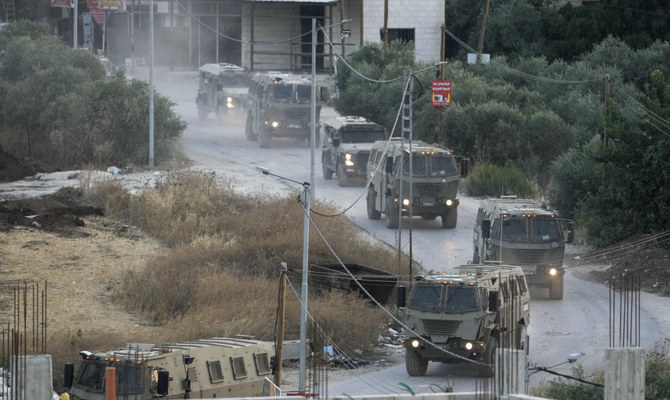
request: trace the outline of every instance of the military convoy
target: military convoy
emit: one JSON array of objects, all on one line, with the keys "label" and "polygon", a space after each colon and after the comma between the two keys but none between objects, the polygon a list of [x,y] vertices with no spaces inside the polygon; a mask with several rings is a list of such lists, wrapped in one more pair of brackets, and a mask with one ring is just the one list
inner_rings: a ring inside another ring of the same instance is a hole
[{"label": "military convoy", "polygon": [[199,118],[204,119],[213,111],[218,118],[223,112],[234,110],[239,110],[244,103],[244,99],[248,91],[251,78],[250,73],[242,67],[228,63],[210,63],[202,65],[199,69],[199,85],[196,102]]},{"label": "military convoy", "polygon": [[496,349],[502,344],[515,349],[526,349],[526,336],[530,318],[530,295],[522,268],[517,266],[468,264],[456,267],[449,271],[420,277],[412,287],[406,302],[399,296],[399,307],[404,309],[405,324],[415,333],[409,333],[404,342],[406,371],[411,376],[425,376],[429,361],[443,362],[466,361],[471,360],[478,363],[484,376],[491,376],[494,370]]},{"label": "military convoy", "polygon": [[[254,74],[248,92],[247,108],[248,112],[245,130],[246,138],[251,141],[257,141],[260,147],[270,147],[273,138],[286,137],[311,142],[312,134],[311,127],[312,95],[312,83],[311,78],[298,75],[275,72]],[[315,101],[316,117],[315,136],[318,143],[318,132],[321,104],[317,89],[317,95]]]},{"label": "military convoy", "polygon": [[434,219],[441,216],[442,227],[452,229],[456,227],[459,201],[457,197],[460,178],[467,174],[467,163],[461,163],[460,168],[452,151],[419,141],[407,142],[399,138],[392,138],[387,141],[377,141],[373,145],[366,169],[368,178],[371,179],[367,194],[367,214],[369,219],[380,219],[382,214],[386,214],[386,227],[398,229],[402,216],[419,216],[425,219]]},{"label": "military convoy", "polygon": [[71,400],[107,400],[111,390],[106,383],[106,369],[114,369],[116,384],[114,390],[117,398],[144,400],[159,398],[169,399],[241,397],[264,396],[264,385],[272,373],[271,360],[275,353],[273,343],[254,340],[241,337],[231,338],[217,337],[186,342],[160,345],[132,343],[113,351],[92,354],[87,351],[80,352],[82,359],[76,374],[72,363],[65,366],[65,385]]},{"label": "military convoy", "polygon": [[322,149],[322,167],[324,179],[330,180],[335,172],[339,186],[347,186],[354,180],[361,180],[365,181],[367,164],[372,146],[375,141],[384,141],[389,137],[385,128],[367,119],[357,116],[337,116],[323,123],[324,139]]},{"label": "military convoy", "polygon": [[[563,227],[556,211],[534,200],[526,199],[518,199],[514,196],[505,196],[499,199],[489,199],[481,201],[474,227],[473,263],[488,261],[499,261],[506,264],[520,265],[523,269],[529,285],[533,287],[548,288],[550,298],[559,300],[563,298],[564,273],[563,260],[565,244],[573,242],[573,226],[570,221]],[[564,236],[564,227],[568,234]]]}]

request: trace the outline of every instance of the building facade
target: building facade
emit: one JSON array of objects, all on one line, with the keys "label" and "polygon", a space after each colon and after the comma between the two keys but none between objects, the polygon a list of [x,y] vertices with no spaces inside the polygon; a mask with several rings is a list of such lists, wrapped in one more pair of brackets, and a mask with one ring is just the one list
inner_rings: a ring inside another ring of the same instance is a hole
[{"label": "building facade", "polygon": [[[317,71],[324,72],[333,71],[335,57],[349,55],[365,43],[382,43],[397,39],[415,42],[417,61],[439,61],[442,32],[441,27],[444,23],[444,0],[215,0],[155,0],[153,10],[154,64],[178,68],[197,67],[205,63],[228,62],[259,71],[276,70],[297,72],[310,70],[312,65],[312,19],[320,26],[315,47]],[[150,1],[146,0],[126,0],[125,11],[106,11],[103,51],[115,64],[148,63],[150,53],[149,38],[151,27]]]}]

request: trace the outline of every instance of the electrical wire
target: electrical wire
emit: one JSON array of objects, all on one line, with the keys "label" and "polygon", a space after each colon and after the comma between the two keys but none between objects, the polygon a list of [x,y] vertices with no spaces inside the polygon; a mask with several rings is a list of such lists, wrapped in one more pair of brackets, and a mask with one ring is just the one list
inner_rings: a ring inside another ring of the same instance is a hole
[{"label": "electrical wire", "polygon": [[[380,309],[407,332],[411,333],[418,337],[422,336],[416,332],[401,321],[375,299],[350,271],[339,257],[330,244],[323,235],[314,221],[301,204],[303,212],[316,232],[340,265],[358,286],[362,293]],[[427,340],[426,345],[435,349],[442,353],[460,360],[486,367],[491,367],[493,365],[468,358],[449,351],[436,345]]]},{"label": "electrical wire", "polygon": [[593,251],[586,254],[578,256],[571,260],[566,262],[566,268],[571,268],[586,264],[594,260],[606,257],[611,260],[615,260],[620,257],[619,255],[628,253],[633,249],[637,250],[658,247],[658,245],[664,244],[670,242],[670,230],[666,231],[633,241],[599,250]]},{"label": "electrical wire", "polygon": [[[306,315],[314,324],[320,335],[340,354],[344,357],[343,362],[349,369],[358,369],[358,364],[351,360],[355,359],[350,356],[339,346],[327,334],[310,313],[306,309]],[[393,385],[383,380],[376,375],[371,373],[364,376],[359,374],[357,378],[372,388],[380,391],[386,394],[394,393],[396,394],[401,393],[386,388]],[[290,280],[291,279],[287,279],[289,286],[294,294],[299,303],[303,306],[299,295],[296,289]]]},{"label": "electrical wire", "polygon": [[657,114],[647,108],[627,93],[621,88],[612,84],[611,86],[617,96],[621,100],[636,114],[647,123],[651,125],[664,135],[670,138],[670,122],[664,119]]}]

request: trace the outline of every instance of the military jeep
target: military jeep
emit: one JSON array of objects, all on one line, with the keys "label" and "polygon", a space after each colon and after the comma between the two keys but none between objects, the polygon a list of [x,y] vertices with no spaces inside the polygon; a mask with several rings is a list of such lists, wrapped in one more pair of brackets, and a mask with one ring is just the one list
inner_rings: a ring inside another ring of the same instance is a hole
[{"label": "military jeep", "polygon": [[[312,93],[312,83],[311,78],[303,76],[278,72],[256,73],[251,82],[248,93],[248,113],[246,122],[245,133],[247,140],[258,141],[259,147],[270,147],[273,138],[291,138],[305,141],[311,144],[312,133],[311,129]],[[314,106],[316,113],[316,123],[314,135],[318,143],[318,124],[321,106],[318,87]]]},{"label": "military jeep", "polygon": [[237,65],[226,63],[211,63],[202,65],[199,69],[199,87],[196,102],[199,118],[204,119],[213,111],[218,118],[223,112],[235,110],[239,110],[244,103],[244,99],[248,91],[251,77],[249,72]]},{"label": "military jeep", "polygon": [[331,179],[335,172],[339,186],[347,186],[352,180],[361,179],[364,183],[366,176],[366,168],[371,149],[375,141],[387,140],[388,134],[384,127],[362,117],[354,116],[337,116],[323,123],[324,139],[322,149],[322,167],[324,179]]}]

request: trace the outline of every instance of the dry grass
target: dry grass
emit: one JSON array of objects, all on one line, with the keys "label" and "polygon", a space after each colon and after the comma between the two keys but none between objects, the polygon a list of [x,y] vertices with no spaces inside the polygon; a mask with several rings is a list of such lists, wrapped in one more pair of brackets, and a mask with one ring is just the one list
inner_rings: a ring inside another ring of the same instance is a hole
[{"label": "dry grass", "polygon": [[[128,311],[139,314],[147,321],[189,338],[216,335],[251,334],[263,339],[273,339],[277,312],[277,297],[280,263],[285,261],[290,269],[299,269],[302,263],[304,213],[300,204],[293,195],[283,197],[264,194],[246,195],[236,194],[231,185],[218,185],[213,176],[196,172],[174,173],[154,190],[147,191],[128,200],[130,222],[162,241],[168,249],[147,263],[146,269],[126,271],[115,297]],[[356,343],[362,352],[374,347],[387,318],[384,313],[371,307],[369,302],[353,296],[325,293],[310,295],[310,312],[328,335],[343,343]],[[327,218],[315,216],[315,222],[343,262],[361,264],[395,272],[398,255],[355,234],[357,228],[344,217]],[[297,337],[299,330],[299,295],[288,292],[286,307],[286,338]],[[310,235],[310,263],[337,263],[335,258],[314,230]],[[99,204],[124,205],[115,186],[99,185],[89,194]],[[316,208],[325,213],[333,212],[324,204],[315,204]],[[300,282],[291,282],[296,289],[300,291]],[[124,213],[121,206],[115,213]]]}]

